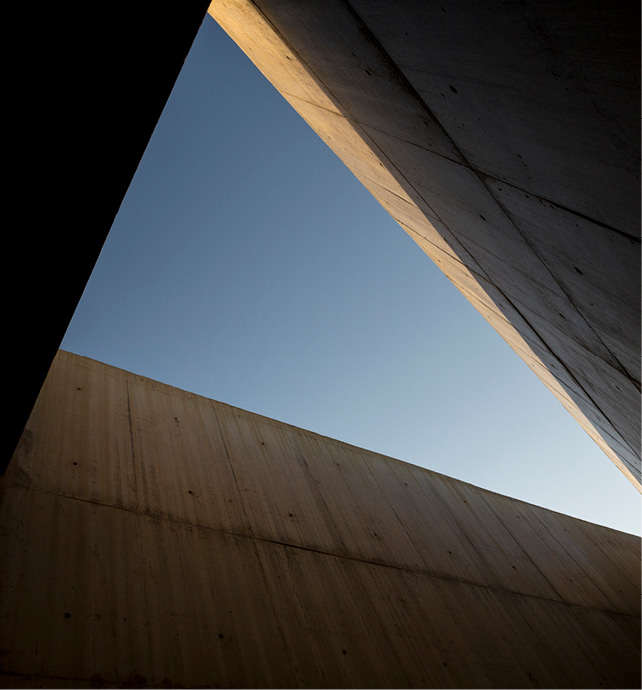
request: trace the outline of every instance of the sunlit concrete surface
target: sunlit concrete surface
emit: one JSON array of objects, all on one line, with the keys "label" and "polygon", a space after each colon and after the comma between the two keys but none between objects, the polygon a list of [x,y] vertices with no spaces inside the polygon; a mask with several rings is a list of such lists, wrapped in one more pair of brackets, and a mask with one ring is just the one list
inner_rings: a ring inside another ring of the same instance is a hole
[{"label": "sunlit concrete surface", "polygon": [[313,687],[442,687],[640,687],[640,541],[637,537],[553,512],[396,460],[220,403],[72,354],[59,351],[0,489],[0,687]]},{"label": "sunlit concrete surface", "polygon": [[635,486],[640,489],[640,376],[639,3],[526,1],[446,2],[355,0],[213,0],[209,12],[253,62],[528,365]]}]

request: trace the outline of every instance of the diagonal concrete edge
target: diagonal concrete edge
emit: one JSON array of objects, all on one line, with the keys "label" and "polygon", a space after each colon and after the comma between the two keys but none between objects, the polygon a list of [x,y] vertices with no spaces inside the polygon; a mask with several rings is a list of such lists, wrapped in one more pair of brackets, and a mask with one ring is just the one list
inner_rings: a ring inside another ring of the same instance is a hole
[{"label": "diagonal concrete edge", "polygon": [[[618,361],[612,362],[590,325],[574,306],[502,204],[489,191],[482,176],[472,168],[445,130],[396,70],[390,58],[364,28],[348,3],[256,3],[243,0],[214,0],[208,11],[273,85],[532,370],[634,486],[641,492],[639,448],[634,435],[627,434],[605,406],[581,371],[589,359],[610,364],[609,372],[623,373]],[[551,336],[547,319],[554,309],[561,312],[567,308],[582,334],[580,339],[556,328]],[[480,225],[492,223],[490,244],[482,247],[476,235],[468,232],[473,214]],[[633,407],[634,426],[638,390],[630,385],[625,396],[616,399],[616,406]],[[421,142],[420,162],[411,158],[419,147],[402,139],[408,132]],[[416,181],[421,175],[429,178],[429,194]],[[312,64],[324,48],[329,55]],[[505,260],[517,256],[518,268]],[[365,107],[361,97],[368,90]]]}]

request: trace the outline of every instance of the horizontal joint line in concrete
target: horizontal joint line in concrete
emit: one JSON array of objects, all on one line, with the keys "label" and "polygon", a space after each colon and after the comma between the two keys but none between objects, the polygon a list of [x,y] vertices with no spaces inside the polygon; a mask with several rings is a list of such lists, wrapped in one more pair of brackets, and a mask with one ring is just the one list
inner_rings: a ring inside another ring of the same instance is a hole
[{"label": "horizontal joint line in concrete", "polygon": [[172,523],[186,525],[197,529],[201,529],[238,538],[242,538],[310,552],[326,556],[382,567],[453,582],[497,592],[551,602],[560,605],[566,605],[631,617],[637,619],[636,614],[618,610],[593,606],[519,591],[487,585],[483,583],[467,580],[428,570],[421,570],[345,554],[339,554],[256,535],[245,534],[201,524],[195,524],[188,521],[165,515],[142,511],[89,499],[42,489],[17,482],[13,482],[9,487],[20,488],[30,491],[38,491],[44,494],[91,504],[103,508],[119,510],[137,515]]}]

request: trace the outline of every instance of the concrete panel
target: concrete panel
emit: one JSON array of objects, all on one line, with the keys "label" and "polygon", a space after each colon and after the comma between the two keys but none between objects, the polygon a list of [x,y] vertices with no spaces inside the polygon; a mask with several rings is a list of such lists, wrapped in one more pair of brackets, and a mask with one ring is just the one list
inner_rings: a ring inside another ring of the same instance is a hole
[{"label": "concrete panel", "polygon": [[568,3],[496,0],[490,3],[469,1],[446,5],[405,0],[395,4],[393,18],[385,2],[350,0],[351,7],[439,121],[471,167],[547,200],[639,237],[639,218],[635,208],[639,193],[639,172],[634,165],[640,142],[636,119],[639,112],[639,32],[631,27],[639,25],[639,8],[635,3],[621,2],[616,9],[608,3],[577,0]]},{"label": "concrete panel", "polygon": [[[502,1],[437,4],[406,0],[395,4],[367,1],[215,0],[208,10],[298,112],[465,295],[481,301],[480,311],[503,336],[500,318],[513,325],[509,341],[598,444],[640,491],[640,373],[639,32],[639,10],[634,4],[525,2]],[[534,348],[515,347],[515,333]]]},{"label": "concrete panel", "polygon": [[638,687],[640,680],[640,539],[528,504],[414,466],[64,352],[59,352],[0,490],[0,532],[4,557],[0,563],[0,686],[14,687]]}]

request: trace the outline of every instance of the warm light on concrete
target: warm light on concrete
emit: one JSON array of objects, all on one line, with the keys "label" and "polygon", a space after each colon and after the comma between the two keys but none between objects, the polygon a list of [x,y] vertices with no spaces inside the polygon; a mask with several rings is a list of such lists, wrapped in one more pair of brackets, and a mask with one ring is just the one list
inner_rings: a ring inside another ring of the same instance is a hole
[{"label": "warm light on concrete", "polygon": [[310,0],[303,3],[283,0],[215,0],[208,11],[262,72],[536,374],[624,474],[640,490],[640,396],[639,9],[632,3],[483,2],[431,3],[409,0],[393,3],[368,0]]},{"label": "warm light on concrete", "polygon": [[2,479],[0,586],[0,684],[4,687],[341,687],[640,687],[640,540],[636,537],[524,503],[418,467],[213,401],[82,357],[59,352],[6,476]]}]

